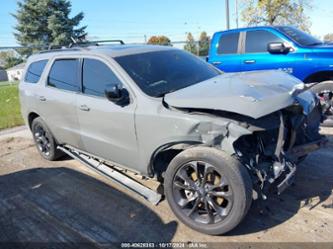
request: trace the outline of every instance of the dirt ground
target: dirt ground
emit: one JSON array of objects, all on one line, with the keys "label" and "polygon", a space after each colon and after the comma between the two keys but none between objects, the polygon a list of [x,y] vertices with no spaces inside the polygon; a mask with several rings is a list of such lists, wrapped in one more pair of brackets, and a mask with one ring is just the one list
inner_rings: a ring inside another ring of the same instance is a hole
[{"label": "dirt ground", "polygon": [[333,128],[323,128],[322,133],[328,135],[330,141],[327,147],[312,154],[299,166],[294,186],[290,187],[280,196],[273,196],[267,200],[254,202],[247,216],[237,228],[223,236],[209,236],[195,232],[178,221],[169,208],[166,201],[161,202],[158,206],[154,206],[134,194],[129,192],[90,170],[76,161],[66,158],[56,162],[51,162],[41,159],[26,129],[22,128],[11,132],[0,132],[0,242],[84,242],[100,244],[111,242],[127,241],[144,242],[152,241],[173,242],[268,242],[333,242]]}]

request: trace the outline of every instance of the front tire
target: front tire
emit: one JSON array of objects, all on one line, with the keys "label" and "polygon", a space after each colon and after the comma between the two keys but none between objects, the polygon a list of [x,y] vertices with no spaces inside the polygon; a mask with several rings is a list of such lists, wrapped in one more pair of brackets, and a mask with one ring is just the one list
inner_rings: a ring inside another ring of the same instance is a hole
[{"label": "front tire", "polygon": [[231,230],[239,224],[246,214],[252,202],[252,182],[246,168],[237,160],[218,149],[205,147],[194,147],[186,150],[178,154],[171,162],[166,172],[164,186],[166,198],[172,210],[179,220],[193,229],[206,234],[216,235],[225,233]]},{"label": "front tire", "polygon": [[57,149],[57,144],[55,140],[47,126],[43,120],[39,117],[37,117],[32,121],[31,128],[36,147],[37,147],[38,151],[43,158],[50,161],[53,161],[64,155],[61,151]]}]

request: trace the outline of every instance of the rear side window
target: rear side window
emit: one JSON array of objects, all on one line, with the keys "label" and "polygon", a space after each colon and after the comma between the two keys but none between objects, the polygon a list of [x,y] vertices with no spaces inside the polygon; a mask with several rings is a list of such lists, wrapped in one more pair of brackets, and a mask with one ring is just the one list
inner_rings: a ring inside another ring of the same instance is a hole
[{"label": "rear side window", "polygon": [[83,89],[83,93],[96,96],[104,96],[104,92],[107,84],[116,84],[120,83],[120,81],[106,64],[98,60],[92,59],[84,59],[83,68],[82,81]]},{"label": "rear side window", "polygon": [[76,59],[59,59],[61,60],[56,60],[52,66],[48,78],[48,85],[56,88],[61,89],[72,91],[78,91],[80,88],[79,79],[78,74],[79,76],[79,61]]},{"label": "rear side window", "polygon": [[218,54],[236,54],[238,49],[238,47],[239,33],[230,33],[228,34],[222,34],[219,41],[218,48]]},{"label": "rear side window", "polygon": [[258,30],[254,31],[248,31],[246,34],[245,53],[257,53],[268,52],[267,49],[268,44],[272,42],[283,42],[283,40],[272,33],[268,31],[262,30]]},{"label": "rear side window", "polygon": [[37,61],[30,64],[27,70],[24,81],[30,83],[37,83],[39,80],[41,76],[48,61],[49,60],[39,60],[41,61]]}]

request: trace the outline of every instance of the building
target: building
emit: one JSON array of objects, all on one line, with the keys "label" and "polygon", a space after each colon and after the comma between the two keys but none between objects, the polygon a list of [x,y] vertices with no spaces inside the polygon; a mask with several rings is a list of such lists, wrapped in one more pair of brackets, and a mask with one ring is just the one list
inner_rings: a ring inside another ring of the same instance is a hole
[{"label": "building", "polygon": [[11,81],[17,81],[21,80],[22,74],[23,74],[23,70],[25,66],[25,63],[21,63],[17,65],[8,69],[7,68],[7,72],[8,80]]},{"label": "building", "polygon": [[0,81],[7,81],[8,79],[6,70],[4,70],[4,69],[0,67]]}]

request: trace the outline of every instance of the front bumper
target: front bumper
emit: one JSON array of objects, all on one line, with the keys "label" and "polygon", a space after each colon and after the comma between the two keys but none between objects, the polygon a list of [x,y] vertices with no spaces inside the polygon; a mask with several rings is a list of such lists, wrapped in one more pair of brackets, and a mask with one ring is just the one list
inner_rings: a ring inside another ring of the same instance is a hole
[{"label": "front bumper", "polygon": [[289,171],[282,180],[278,183],[277,184],[276,188],[277,190],[277,194],[279,195],[291,185],[294,181],[296,171],[296,167],[298,167],[294,164],[295,165],[289,166]]}]

